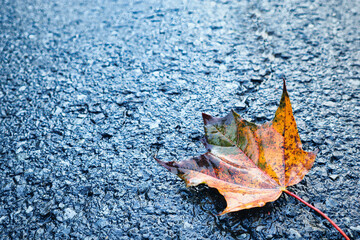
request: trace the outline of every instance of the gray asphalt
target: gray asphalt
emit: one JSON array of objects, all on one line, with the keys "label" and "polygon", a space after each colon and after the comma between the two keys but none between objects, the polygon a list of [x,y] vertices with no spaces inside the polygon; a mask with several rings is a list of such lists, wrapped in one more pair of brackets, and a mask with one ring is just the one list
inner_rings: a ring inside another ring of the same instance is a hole
[{"label": "gray asphalt", "polygon": [[305,179],[289,189],[325,212],[353,239],[360,239],[360,163],[359,158],[360,74],[360,2],[331,0],[293,1],[178,1],[118,1],[114,0],[92,1],[2,0],[0,12],[0,239],[318,239],[341,239],[340,235],[326,220],[296,200],[285,195],[264,207],[216,216],[227,204],[216,190],[205,187],[186,189],[183,182],[155,162],[154,155],[163,160],[180,160],[206,152],[199,140],[204,136],[201,112],[221,117],[233,109],[247,119],[259,124],[272,119],[282,92],[282,77],[286,77],[300,135],[306,150],[320,150],[314,166]]}]

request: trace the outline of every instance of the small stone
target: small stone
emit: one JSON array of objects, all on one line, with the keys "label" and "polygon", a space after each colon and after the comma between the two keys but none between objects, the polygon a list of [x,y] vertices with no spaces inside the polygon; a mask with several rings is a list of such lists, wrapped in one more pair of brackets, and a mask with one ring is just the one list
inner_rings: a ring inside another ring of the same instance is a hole
[{"label": "small stone", "polygon": [[21,177],[22,176],[18,175],[14,177],[16,183],[19,184],[21,180]]},{"label": "small stone", "polygon": [[54,110],[54,115],[58,115],[62,113],[62,108],[58,107],[57,106],[55,112]]},{"label": "small stone", "polygon": [[102,113],[98,113],[100,114],[96,114],[90,119],[94,122],[97,123],[104,119],[105,117],[106,116]]},{"label": "small stone", "polygon": [[350,85],[352,87],[355,89],[358,89],[360,86],[360,80],[358,79],[351,79],[347,81]]},{"label": "small stone", "polygon": [[64,211],[64,218],[65,220],[70,219],[72,219],[77,213],[71,208],[66,208]]},{"label": "small stone", "polygon": [[226,71],[227,69],[226,65],[222,64],[219,66],[219,70],[222,71]]},{"label": "small stone", "polygon": [[339,177],[340,176],[336,174],[332,174],[328,176],[330,177],[329,178],[333,180],[334,181],[338,179]]},{"label": "small stone", "polygon": [[82,124],[84,120],[80,118],[78,118],[74,120],[74,124],[79,125],[81,125]]},{"label": "small stone", "polygon": [[109,223],[106,218],[102,218],[98,220],[95,224],[100,228],[104,228],[104,227],[109,225]]},{"label": "small stone", "polygon": [[84,100],[88,97],[86,95],[80,94],[81,95],[77,95],[77,100]]},{"label": "small stone", "polygon": [[327,208],[336,208],[338,205],[336,201],[330,198],[326,200],[325,204]]},{"label": "small stone", "polygon": [[160,123],[162,122],[158,119],[156,121],[149,124],[150,129],[158,128]]},{"label": "small stone", "polygon": [[[360,225],[356,226],[351,226],[350,229],[358,233],[360,233]],[[1,221],[0,220],[0,222],[1,222]]]},{"label": "small stone", "polygon": [[327,107],[335,107],[338,105],[334,102],[330,101],[325,101],[321,104]]},{"label": "small stone", "polygon": [[256,232],[262,232],[266,227],[261,225],[256,227]]},{"label": "small stone", "polygon": [[33,207],[31,206],[29,206],[26,210],[27,215],[28,214],[33,211]]},{"label": "small stone", "polygon": [[290,238],[293,239],[302,239],[302,237],[300,233],[296,230],[294,229],[290,229],[289,232]]},{"label": "small stone", "polygon": [[0,217],[0,223],[2,223],[7,217],[8,216],[4,216]]},{"label": "small stone", "polygon": [[193,229],[193,227],[190,223],[186,222],[184,222],[184,228],[187,229]]},{"label": "small stone", "polygon": [[65,220],[63,218],[62,215],[57,215],[56,218],[57,221],[62,222]]},{"label": "small stone", "polygon": [[237,102],[235,105],[235,107],[241,109],[245,109],[246,108],[246,104],[243,102]]},{"label": "small stone", "polygon": [[26,189],[25,185],[18,185],[16,188],[16,192],[18,197],[20,198],[24,196],[25,194],[25,189]]},{"label": "small stone", "polygon": [[272,72],[268,69],[262,69],[259,71],[259,75],[262,77],[264,77],[270,74]]},{"label": "small stone", "polygon": [[44,229],[43,228],[39,228],[36,233],[39,235],[43,235],[44,233]]},{"label": "small stone", "polygon": [[346,101],[350,100],[351,98],[351,96],[347,95],[342,95],[342,99]]},{"label": "small stone", "polygon": [[332,154],[333,158],[337,160],[343,157],[344,153],[339,151],[334,151]]},{"label": "small stone", "polygon": [[250,239],[250,235],[248,233],[244,233],[240,235],[239,238],[240,239]]}]

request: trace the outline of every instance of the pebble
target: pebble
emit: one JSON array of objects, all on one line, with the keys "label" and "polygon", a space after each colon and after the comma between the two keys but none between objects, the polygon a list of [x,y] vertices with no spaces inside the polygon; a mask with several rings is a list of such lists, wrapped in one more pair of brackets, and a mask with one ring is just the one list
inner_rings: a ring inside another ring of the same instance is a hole
[{"label": "pebble", "polygon": [[77,213],[71,208],[65,208],[64,211],[64,219],[67,220],[67,219],[71,219],[76,216]]}]

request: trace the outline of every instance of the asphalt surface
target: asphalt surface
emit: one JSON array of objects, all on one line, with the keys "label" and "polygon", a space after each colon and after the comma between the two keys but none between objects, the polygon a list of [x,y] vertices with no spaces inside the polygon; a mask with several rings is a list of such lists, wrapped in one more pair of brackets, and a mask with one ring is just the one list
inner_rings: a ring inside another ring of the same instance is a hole
[{"label": "asphalt surface", "polygon": [[331,0],[295,1],[154,1],[88,1],[2,0],[0,13],[0,239],[342,239],[337,231],[325,220],[295,199],[285,196],[264,207],[216,216],[227,205],[217,191],[203,187],[186,189],[183,182],[155,162],[154,154],[163,160],[179,160],[205,152],[199,140],[203,137],[202,112],[221,117],[234,109],[247,119],[259,124],[272,119],[281,95],[282,75],[288,79],[288,89],[305,150],[321,149],[314,166],[305,179],[289,189],[325,212],[353,239],[360,239],[360,163],[359,156],[360,74],[360,2]]}]

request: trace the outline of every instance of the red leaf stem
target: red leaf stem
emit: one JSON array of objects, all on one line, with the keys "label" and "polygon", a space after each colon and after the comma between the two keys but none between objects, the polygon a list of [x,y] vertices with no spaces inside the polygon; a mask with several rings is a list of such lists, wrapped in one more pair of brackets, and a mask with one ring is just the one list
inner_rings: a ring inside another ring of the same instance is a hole
[{"label": "red leaf stem", "polygon": [[323,217],[329,221],[340,233],[346,240],[350,240],[350,238],[341,230],[339,226],[338,226],[326,215],[321,211],[312,205],[308,203],[295,194],[287,190],[282,190],[286,193],[291,196],[295,198],[309,207],[314,210],[318,213]]}]

